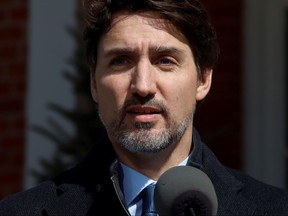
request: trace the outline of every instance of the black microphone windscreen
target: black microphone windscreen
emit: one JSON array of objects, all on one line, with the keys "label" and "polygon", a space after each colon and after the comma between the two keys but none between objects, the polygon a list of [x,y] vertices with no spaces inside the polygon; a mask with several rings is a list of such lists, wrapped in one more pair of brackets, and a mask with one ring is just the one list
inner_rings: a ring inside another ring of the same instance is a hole
[{"label": "black microphone windscreen", "polygon": [[168,170],[162,174],[157,182],[154,195],[154,200],[155,206],[157,211],[160,216],[182,216],[195,215],[199,216],[216,215],[217,213],[218,203],[216,194],[212,183],[208,176],[205,173],[198,169],[190,166],[178,166],[172,168]]}]

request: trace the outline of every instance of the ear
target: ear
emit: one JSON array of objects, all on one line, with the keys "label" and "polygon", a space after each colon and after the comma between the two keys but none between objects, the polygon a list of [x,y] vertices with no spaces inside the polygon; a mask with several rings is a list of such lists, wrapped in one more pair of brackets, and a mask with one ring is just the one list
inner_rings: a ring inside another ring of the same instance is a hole
[{"label": "ear", "polygon": [[90,72],[90,89],[93,100],[97,103],[98,101],[97,87],[96,80],[95,72]]},{"label": "ear", "polygon": [[196,96],[196,100],[199,101],[205,98],[209,91],[211,86],[212,80],[212,69],[206,69],[201,77],[199,77],[197,87]]}]

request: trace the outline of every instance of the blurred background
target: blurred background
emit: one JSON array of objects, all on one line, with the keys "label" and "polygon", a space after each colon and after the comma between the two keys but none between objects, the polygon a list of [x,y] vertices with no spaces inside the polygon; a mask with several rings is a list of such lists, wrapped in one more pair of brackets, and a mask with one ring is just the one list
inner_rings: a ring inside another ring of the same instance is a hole
[{"label": "blurred background", "polygon": [[[96,143],[100,128],[98,119],[89,95],[88,82],[89,75],[86,67],[81,39],[83,24],[80,11],[81,5],[80,0],[1,0],[0,5],[0,199],[19,191],[30,188],[47,178],[52,177],[63,170],[72,166],[83,157],[92,144]],[[261,181],[283,188],[288,188],[288,171],[287,112],[288,80],[286,74],[288,70],[287,58],[288,54],[288,0],[216,0],[218,1],[202,0],[208,10],[218,35],[221,51],[219,62],[214,71],[212,90],[205,101],[198,106],[194,122],[203,139],[213,150],[224,165],[241,170]]]}]

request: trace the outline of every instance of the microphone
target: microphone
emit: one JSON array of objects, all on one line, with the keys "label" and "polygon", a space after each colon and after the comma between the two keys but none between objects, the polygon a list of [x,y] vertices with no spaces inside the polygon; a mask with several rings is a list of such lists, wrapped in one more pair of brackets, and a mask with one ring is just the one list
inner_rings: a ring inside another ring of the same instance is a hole
[{"label": "microphone", "polygon": [[217,197],[212,183],[208,176],[205,173],[198,169],[190,166],[179,166],[171,168],[162,174],[156,184],[154,195],[154,201],[155,207],[157,211],[160,216],[216,216],[217,212],[218,204]]}]

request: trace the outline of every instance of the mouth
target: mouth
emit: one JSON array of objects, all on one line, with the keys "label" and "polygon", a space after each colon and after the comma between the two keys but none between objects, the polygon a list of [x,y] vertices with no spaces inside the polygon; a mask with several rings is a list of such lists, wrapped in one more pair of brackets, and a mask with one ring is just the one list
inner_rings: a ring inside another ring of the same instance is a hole
[{"label": "mouth", "polygon": [[162,112],[161,109],[155,107],[147,106],[131,106],[126,109],[126,110],[128,113],[135,114],[160,114]]},{"label": "mouth", "polygon": [[133,119],[133,121],[138,122],[142,122],[144,123],[156,121],[162,113],[162,110],[159,108],[150,106],[138,105],[132,105],[127,108],[126,111]]}]

